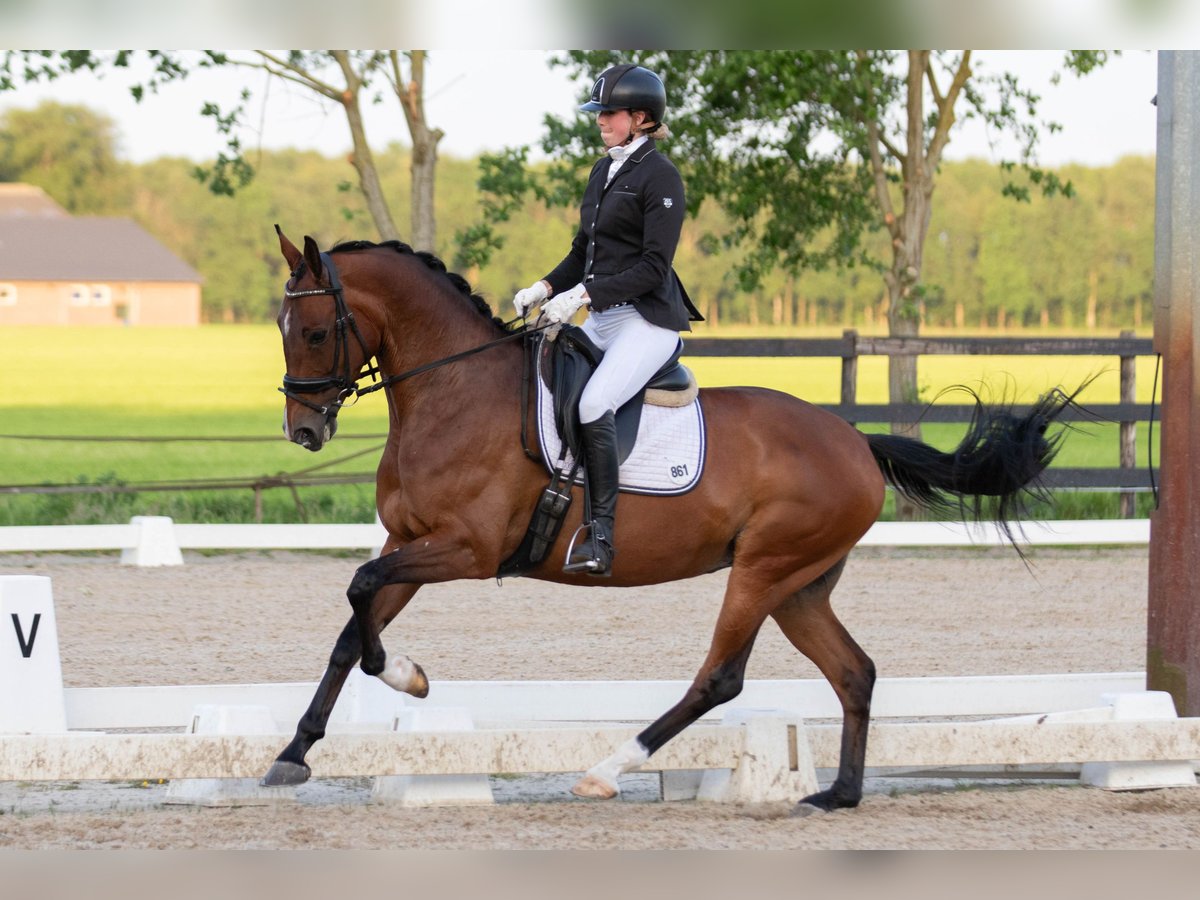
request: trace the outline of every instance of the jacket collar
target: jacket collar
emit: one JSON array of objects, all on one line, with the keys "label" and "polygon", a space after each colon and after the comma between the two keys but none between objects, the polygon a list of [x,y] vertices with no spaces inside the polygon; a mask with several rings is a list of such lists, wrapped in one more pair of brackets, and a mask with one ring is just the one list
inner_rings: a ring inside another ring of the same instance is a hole
[{"label": "jacket collar", "polygon": [[635,163],[639,162],[655,149],[655,142],[653,138],[648,138],[634,153],[627,158],[627,162]]},{"label": "jacket collar", "polygon": [[[650,152],[655,149],[655,141],[651,138],[647,138],[629,155],[624,157],[625,161],[636,163],[641,161]],[[604,155],[608,161],[612,161],[611,150]]]}]

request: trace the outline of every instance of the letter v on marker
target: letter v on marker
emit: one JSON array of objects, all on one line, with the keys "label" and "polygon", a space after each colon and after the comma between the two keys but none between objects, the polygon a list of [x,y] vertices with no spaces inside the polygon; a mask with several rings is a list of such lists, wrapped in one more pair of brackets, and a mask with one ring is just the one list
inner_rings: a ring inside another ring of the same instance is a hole
[{"label": "letter v on marker", "polygon": [[19,644],[23,657],[27,659],[31,656],[40,620],[41,614],[35,612],[29,635],[28,641],[26,641],[23,629],[17,613],[12,613],[11,615]]}]

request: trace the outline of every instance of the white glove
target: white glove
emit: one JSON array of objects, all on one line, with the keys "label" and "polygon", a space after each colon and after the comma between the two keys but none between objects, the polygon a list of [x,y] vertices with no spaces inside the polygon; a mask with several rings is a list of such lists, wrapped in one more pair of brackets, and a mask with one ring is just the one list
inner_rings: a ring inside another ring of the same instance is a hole
[{"label": "white glove", "polygon": [[527,288],[519,291],[515,294],[513,301],[514,308],[518,316],[524,317],[530,309],[546,300],[548,295],[548,290],[545,282],[539,281]]},{"label": "white glove", "polygon": [[579,284],[567,291],[554,297],[544,304],[542,308],[542,315],[552,324],[558,324],[568,322],[580,307],[590,302],[583,284]]}]

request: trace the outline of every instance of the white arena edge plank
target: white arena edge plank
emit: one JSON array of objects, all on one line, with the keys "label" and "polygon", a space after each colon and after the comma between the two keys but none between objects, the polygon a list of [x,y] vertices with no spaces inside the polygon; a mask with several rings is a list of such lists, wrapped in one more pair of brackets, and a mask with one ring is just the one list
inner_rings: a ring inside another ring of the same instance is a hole
[{"label": "white arena edge plank", "polygon": [[[637,734],[631,728],[559,729],[329,735],[312,749],[308,758],[314,777],[489,774],[543,772],[582,772]],[[280,736],[136,735],[0,735],[0,781],[115,780],[258,777],[266,772],[282,747]],[[705,726],[685,732],[656,754],[645,770],[735,768],[742,758],[746,732],[742,727]]]},{"label": "white arena edge plank", "polygon": [[[355,671],[350,682],[367,681],[379,702],[364,697],[363,706],[373,714],[357,721],[390,720],[395,708],[430,706],[466,708],[478,724],[512,721],[535,722],[648,722],[657,718],[682,697],[690,681],[433,681],[428,699],[420,700],[395,692]],[[1144,672],[879,679],[872,706],[872,717],[942,717],[976,715],[1015,715],[1064,711],[1096,706],[1104,695],[1145,690]],[[195,706],[203,704],[266,705],[284,730],[290,731],[309,704],[317,684],[313,682],[269,684],[70,688],[64,690],[68,728],[78,730],[184,727],[189,723]],[[719,720],[728,708],[780,709],[811,719],[841,718],[841,709],[831,688],[823,679],[747,681],[740,697],[709,712],[704,720]],[[345,693],[334,711],[334,721],[345,720]]]},{"label": "white arena edge plank", "polygon": [[[987,766],[1200,759],[1200,718],[1170,720],[1090,722],[1002,723],[879,723],[869,727],[866,765],[871,768]],[[825,725],[806,728],[814,764],[818,768],[836,768],[840,745],[840,726]]]},{"label": "white arena edge plank", "polygon": [[387,538],[386,530],[378,523],[372,524],[176,524],[174,530],[180,549],[371,549],[381,547]]},{"label": "white arena edge plank", "polygon": [[[1033,521],[1011,526],[1019,545],[1037,546],[1106,545],[1149,544],[1149,519],[1118,520],[1053,520]],[[860,542],[858,546],[1007,546],[1008,540],[994,524],[980,525],[949,522],[875,522]]]},{"label": "white arena edge plank", "polygon": [[135,546],[139,535],[138,529],[129,523],[108,525],[11,526],[0,527],[0,551],[11,552],[37,552],[119,550]]},{"label": "white arena edge plank", "polygon": [[[387,534],[379,523],[360,524],[173,524],[172,531],[179,549],[358,549],[372,551],[382,546]],[[137,548],[140,532],[135,524],[62,526],[0,526],[0,552],[43,552],[85,550],[127,550]],[[1149,540],[1149,521],[1145,519],[1127,520],[1058,520],[1029,522],[1013,529],[1020,544],[1032,546],[1145,545]],[[860,542],[861,546],[928,547],[943,546],[1000,546],[1008,542],[994,525],[969,525],[959,522],[876,522]]]}]

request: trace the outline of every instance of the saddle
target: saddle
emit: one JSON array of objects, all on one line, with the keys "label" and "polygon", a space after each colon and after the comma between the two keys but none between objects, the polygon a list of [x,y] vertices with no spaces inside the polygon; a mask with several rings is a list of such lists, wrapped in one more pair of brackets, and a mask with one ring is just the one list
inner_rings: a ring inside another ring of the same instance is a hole
[{"label": "saddle", "polygon": [[[549,483],[539,498],[524,539],[513,555],[501,563],[496,575],[497,579],[519,575],[541,562],[555,542],[572,500],[571,492],[581,465],[581,430],[578,415],[579,401],[585,386],[604,354],[578,326],[564,325],[553,339],[540,336],[530,350],[530,357],[535,363],[534,368],[553,395],[553,411],[563,450],[553,470]],[[680,338],[674,353],[645,386],[616,412],[619,461],[624,462],[632,452],[639,428],[643,407],[650,395],[661,406],[683,406],[695,399],[696,383],[690,371],[679,362],[684,344]],[[575,462],[567,472],[565,458],[568,450]]]},{"label": "saddle", "polygon": [[[582,328],[565,324],[553,340],[542,339],[538,352],[542,376],[553,396],[554,419],[560,437],[575,459],[581,455],[581,433],[578,411],[579,402],[585,386],[604,355]],[[684,342],[680,339],[672,355],[639,392],[616,411],[619,462],[625,462],[632,451],[638,432],[643,407],[648,395],[658,401],[658,405],[684,405],[694,397],[695,382],[690,372],[680,361]],[[658,396],[654,394],[675,395],[675,399]]]}]

